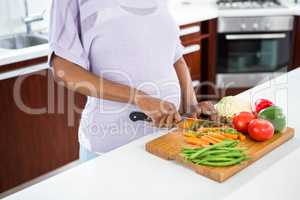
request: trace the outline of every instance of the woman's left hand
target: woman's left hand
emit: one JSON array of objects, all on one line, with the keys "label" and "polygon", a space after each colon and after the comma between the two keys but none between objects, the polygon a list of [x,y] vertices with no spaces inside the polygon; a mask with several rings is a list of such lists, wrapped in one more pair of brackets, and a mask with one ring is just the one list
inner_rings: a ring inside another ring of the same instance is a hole
[{"label": "woman's left hand", "polygon": [[207,118],[214,121],[217,121],[218,119],[217,111],[216,110],[213,103],[209,101],[203,101],[196,104],[198,105],[192,106],[192,117],[197,118]]}]

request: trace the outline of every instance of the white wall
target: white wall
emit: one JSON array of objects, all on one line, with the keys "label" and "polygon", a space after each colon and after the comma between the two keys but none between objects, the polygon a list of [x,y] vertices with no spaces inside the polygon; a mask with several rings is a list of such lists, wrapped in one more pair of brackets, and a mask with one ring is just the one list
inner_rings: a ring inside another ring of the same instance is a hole
[{"label": "white wall", "polygon": [[[0,0],[0,36],[17,33],[21,33],[26,31],[25,26],[22,20],[25,14],[23,0]],[[46,9],[47,9],[46,16],[45,14],[46,20],[42,22],[37,22],[33,25],[33,29],[36,30],[42,30],[48,27],[49,12],[51,3],[51,0],[28,0],[29,6],[29,13],[39,13]]]}]

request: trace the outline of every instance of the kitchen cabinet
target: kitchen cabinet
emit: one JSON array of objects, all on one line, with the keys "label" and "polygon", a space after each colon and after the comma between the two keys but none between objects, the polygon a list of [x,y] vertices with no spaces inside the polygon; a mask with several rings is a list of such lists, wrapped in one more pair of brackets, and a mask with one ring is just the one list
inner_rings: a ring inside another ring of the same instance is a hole
[{"label": "kitchen cabinet", "polygon": [[199,22],[200,23],[196,23],[185,25],[180,27],[181,31],[181,40],[182,44],[184,47],[184,58],[190,71],[193,82],[194,81],[200,80],[201,60],[201,23]]},{"label": "kitchen cabinet", "polygon": [[[78,152],[79,146],[77,140],[77,131],[80,117],[80,113],[74,113],[75,105],[82,108],[86,99],[82,96],[68,91],[54,82],[51,70],[46,69],[31,74],[7,79],[0,81],[1,100],[0,101],[0,120],[1,124],[0,129],[0,150],[1,154],[0,175],[0,193],[20,184],[30,180],[64,165],[78,159]],[[36,64],[40,62],[45,62],[47,58],[40,58],[35,60],[22,62],[8,66],[0,66],[1,73],[13,70],[28,65]],[[27,107],[34,109],[42,109],[34,114],[27,113],[29,110],[22,106],[22,102]],[[74,116],[74,123],[68,124],[68,120]],[[18,94],[18,88],[22,91]]]},{"label": "kitchen cabinet", "polygon": [[181,31],[181,40],[184,47],[184,57],[190,70],[191,74],[192,80],[201,82],[196,89],[200,100],[209,98],[210,95],[214,93],[214,88],[207,82],[215,83],[216,67],[216,36],[217,20],[215,19],[189,24],[184,25],[180,27]]},{"label": "kitchen cabinet", "polygon": [[293,51],[293,55],[290,67],[290,70],[294,69],[300,66],[300,17],[298,16],[296,17],[295,17],[294,34]]},{"label": "kitchen cabinet", "polygon": [[[185,60],[189,68],[191,75],[192,80],[195,81],[200,80],[201,70],[201,53],[196,50],[195,52],[189,52],[184,55]],[[193,46],[196,48],[197,48],[197,46]],[[191,49],[193,47],[192,45]]]}]

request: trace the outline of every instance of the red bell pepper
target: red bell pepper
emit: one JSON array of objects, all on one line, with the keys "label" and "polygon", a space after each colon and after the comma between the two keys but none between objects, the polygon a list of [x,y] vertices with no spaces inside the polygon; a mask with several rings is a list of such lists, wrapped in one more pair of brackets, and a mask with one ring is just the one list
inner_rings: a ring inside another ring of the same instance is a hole
[{"label": "red bell pepper", "polygon": [[269,107],[274,105],[274,103],[269,100],[265,99],[258,99],[255,103],[255,111],[257,114],[262,110]]}]

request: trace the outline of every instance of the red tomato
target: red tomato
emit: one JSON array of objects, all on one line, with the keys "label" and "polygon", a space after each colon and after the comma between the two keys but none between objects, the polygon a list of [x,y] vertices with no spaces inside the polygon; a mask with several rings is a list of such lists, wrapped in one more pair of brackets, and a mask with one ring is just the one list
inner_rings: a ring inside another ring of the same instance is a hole
[{"label": "red tomato", "polygon": [[250,121],[256,118],[254,114],[249,112],[241,112],[237,114],[236,114],[233,119],[233,126],[236,130],[241,132],[243,133],[247,133],[248,129],[248,124],[249,126]]},{"label": "red tomato", "polygon": [[258,113],[262,110],[269,107],[274,105],[273,102],[270,101],[266,99],[258,99],[255,103],[255,112]]},{"label": "red tomato", "polygon": [[266,141],[272,138],[274,134],[274,126],[269,121],[260,119],[255,119],[251,121],[248,127],[248,132],[250,137],[254,140],[261,142]]}]

